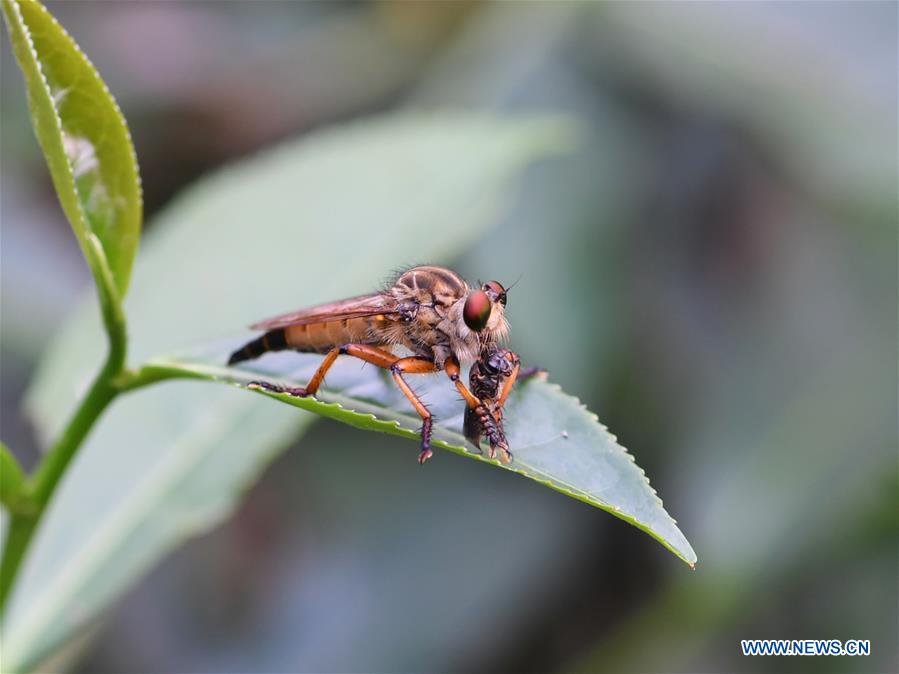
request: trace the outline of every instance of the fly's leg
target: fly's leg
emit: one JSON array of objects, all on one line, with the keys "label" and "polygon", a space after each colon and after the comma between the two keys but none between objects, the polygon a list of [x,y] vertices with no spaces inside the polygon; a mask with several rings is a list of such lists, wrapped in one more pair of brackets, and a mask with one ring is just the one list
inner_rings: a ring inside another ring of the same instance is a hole
[{"label": "fly's leg", "polygon": [[[359,345],[345,345],[330,350],[314,374],[305,387],[287,387],[263,381],[254,381],[249,383],[248,387],[254,389],[260,389],[276,393],[285,393],[297,397],[306,397],[310,395],[314,396],[321,384],[328,370],[332,367],[338,356],[344,353],[350,353],[346,349],[352,346],[361,346]],[[373,347],[367,347],[374,349],[390,359],[396,359],[392,354]]]},{"label": "fly's leg", "polygon": [[503,384],[500,395],[489,414],[490,418],[487,423],[483,423],[487,437],[490,442],[491,454],[495,454],[497,448],[501,449],[505,458],[504,463],[511,463],[513,457],[509,449],[502,424],[502,413],[503,407],[514,385],[519,378],[521,369],[519,356],[510,351],[508,357],[512,365],[512,371]]},{"label": "fly's leg", "polygon": [[499,397],[495,407],[500,416],[502,408],[516,381],[519,377],[521,369],[519,357],[515,354],[510,352],[509,358],[513,367],[512,371],[504,383]]},{"label": "fly's leg", "polygon": [[430,412],[403,378],[403,374],[421,374],[437,372],[436,367],[432,361],[418,357],[400,358],[389,352],[373,346],[357,344],[347,344],[330,350],[322,363],[305,387],[286,387],[259,381],[250,383],[250,388],[257,388],[277,393],[281,392],[300,397],[315,395],[322,383],[327,372],[333,365],[339,355],[349,355],[390,371],[393,379],[421,417],[423,421],[421,433],[421,447],[418,460],[421,465],[433,455],[430,445],[433,420]]},{"label": "fly's leg", "polygon": [[448,376],[459,392],[469,408],[474,409],[482,405],[480,399],[475,396],[461,380],[460,375],[460,366],[457,359],[452,355],[444,362],[444,368]]},{"label": "fly's leg", "polygon": [[286,393],[292,396],[299,397],[305,397],[308,395],[304,387],[290,387],[271,383],[264,381],[252,381],[248,384],[248,388],[268,391],[274,393]]},{"label": "fly's leg", "polygon": [[416,357],[398,358],[389,368],[392,376],[400,389],[408,399],[422,419],[420,454],[419,452],[418,462],[423,465],[433,454],[430,445],[433,421],[431,413],[405,380],[402,374],[422,374],[435,372],[436,368],[433,362],[423,358]]}]

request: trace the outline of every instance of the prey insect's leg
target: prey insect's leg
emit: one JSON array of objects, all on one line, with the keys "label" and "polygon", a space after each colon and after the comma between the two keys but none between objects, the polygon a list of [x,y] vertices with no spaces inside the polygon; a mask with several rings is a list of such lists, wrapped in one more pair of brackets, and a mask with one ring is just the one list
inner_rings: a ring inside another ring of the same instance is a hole
[{"label": "prey insect's leg", "polygon": [[501,414],[491,411],[486,405],[482,405],[477,408],[473,409],[472,412],[477,420],[481,433],[488,438],[489,444],[488,457],[492,459],[496,458],[496,450],[500,449],[502,452],[500,459],[503,463],[509,464],[513,457],[508,445],[502,425],[502,421]]},{"label": "prey insect's leg", "polygon": [[546,372],[545,369],[538,366],[529,366],[529,367],[521,369],[518,377],[519,381],[525,380],[535,376]]}]

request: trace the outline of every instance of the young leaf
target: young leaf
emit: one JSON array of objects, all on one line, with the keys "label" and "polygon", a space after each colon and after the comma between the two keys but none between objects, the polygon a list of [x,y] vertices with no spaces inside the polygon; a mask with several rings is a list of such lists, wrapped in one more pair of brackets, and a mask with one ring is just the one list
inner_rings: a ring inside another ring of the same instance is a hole
[{"label": "young leaf", "polygon": [[[373,118],[313,134],[232,166],[189,190],[161,215],[142,246],[128,300],[130,352],[137,361],[237,332],[262,316],[376,288],[395,268],[419,261],[449,262],[471,247],[499,219],[522,172],[539,160],[570,147],[571,124],[559,119],[431,112]],[[11,597],[4,629],[4,665],[11,671],[33,668],[108,604],[132,581],[176,544],[221,522],[265,465],[318,417],[229,387],[199,383],[171,382],[127,395],[110,408],[88,438],[49,507]],[[72,407],[103,346],[94,302],[86,302],[56,337],[28,394],[28,407],[42,438],[52,437]]]},{"label": "young leaf", "polygon": [[0,503],[11,512],[22,507],[23,499],[24,476],[18,463],[4,443],[0,442]]},{"label": "young leaf", "polygon": [[[37,0],[2,0],[2,9],[14,52],[24,76],[34,129],[46,159],[60,203],[75,233],[102,294],[120,298],[125,295],[141,228],[142,202],[137,163],[127,125],[116,103],[94,67],[70,36]],[[92,235],[99,239],[115,288],[109,289],[90,241]]]},{"label": "young leaf", "polygon": [[[434,445],[515,472],[586,503],[601,508],[648,533],[693,568],[697,555],[667,512],[644,474],[632,457],[585,406],[558,386],[536,378],[518,383],[505,406],[504,423],[514,460],[509,466],[491,459],[466,442],[462,430],[463,404],[445,376],[412,376],[407,377],[435,416]],[[257,392],[277,400],[365,430],[372,430],[418,440],[421,420],[391,380],[373,367],[359,368],[359,362],[347,358],[330,369],[326,387],[315,397],[302,398],[283,393]],[[307,381],[321,362],[320,355],[291,353],[267,354],[264,358],[235,368],[222,367],[233,348],[152,361],[148,366],[163,376],[184,376],[246,387],[254,380],[276,381],[299,387]]]}]

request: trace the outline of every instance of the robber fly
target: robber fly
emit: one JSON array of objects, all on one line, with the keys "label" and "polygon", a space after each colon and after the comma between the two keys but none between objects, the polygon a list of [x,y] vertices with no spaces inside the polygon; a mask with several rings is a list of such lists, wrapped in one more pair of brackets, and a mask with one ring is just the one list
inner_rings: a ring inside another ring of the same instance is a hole
[{"label": "robber fly", "polygon": [[[349,355],[390,371],[395,382],[422,418],[419,464],[431,457],[432,415],[405,380],[404,374],[421,374],[445,371],[471,410],[484,405],[460,379],[460,364],[474,362],[493,345],[508,337],[508,324],[504,315],[508,292],[498,281],[491,281],[472,289],[461,276],[448,269],[436,266],[418,266],[401,273],[392,285],[379,292],[304,309],[256,323],[250,329],[265,330],[263,335],[249,342],[230,356],[229,365],[256,358],[269,351],[291,350],[326,354],[325,358],[305,387],[286,387],[264,382],[253,382],[254,387],[303,397],[316,394],[329,368],[340,355]],[[414,355],[403,357],[393,354],[394,347],[403,347]]]}]

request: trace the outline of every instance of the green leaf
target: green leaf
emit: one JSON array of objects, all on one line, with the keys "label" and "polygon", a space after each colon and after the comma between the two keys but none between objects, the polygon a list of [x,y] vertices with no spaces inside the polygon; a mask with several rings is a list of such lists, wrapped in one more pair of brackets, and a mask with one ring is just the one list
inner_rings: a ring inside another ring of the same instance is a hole
[{"label": "green leaf", "polygon": [[[517,473],[608,512],[648,533],[693,568],[697,560],[695,552],[677,527],[634,459],[579,400],[563,392],[561,388],[536,377],[517,384],[505,406],[504,423],[514,460],[509,466],[491,459],[466,442],[462,430],[463,404],[458,401],[458,395],[446,376],[407,377],[435,416],[434,445]],[[286,394],[247,389],[297,407],[360,428],[418,440],[421,420],[389,377],[372,367],[359,368],[359,362],[348,358],[329,369],[326,387],[315,397],[300,398]],[[319,354],[270,354],[246,367],[228,368],[221,366],[240,344],[235,342],[228,348],[151,361],[148,367],[161,376],[183,376],[245,387],[254,380],[276,381],[299,387],[308,381],[323,359]]]},{"label": "green leaf", "polygon": [[[75,42],[37,0],[2,0],[2,7],[14,52],[25,79],[34,129],[45,156],[60,203],[78,239],[101,293],[119,298],[125,296],[141,228],[142,204],[138,167],[127,125],[117,105],[96,70]],[[93,235],[98,240],[111,272],[114,288],[109,288],[90,240]]]},{"label": "green leaf", "polygon": [[[162,214],[143,243],[127,305],[133,358],[142,359],[243,332],[243,326],[270,314],[375,289],[396,267],[424,261],[449,262],[478,241],[506,209],[511,191],[524,170],[536,161],[570,146],[571,126],[563,120],[432,113],[398,115],[356,123],[289,143],[228,169],[194,187]],[[171,382],[124,396],[109,409],[82,448],[49,507],[11,599],[4,637],[4,663],[10,671],[34,668],[157,559],[188,536],[207,530],[230,512],[239,496],[277,452],[318,417],[230,388],[199,382]],[[103,347],[95,302],[86,302],[57,336],[28,395],[28,407],[42,438],[52,438],[72,409]]]},{"label": "green leaf", "polygon": [[24,496],[24,476],[18,463],[4,443],[0,442],[0,503],[11,512],[20,510],[28,500]]}]

